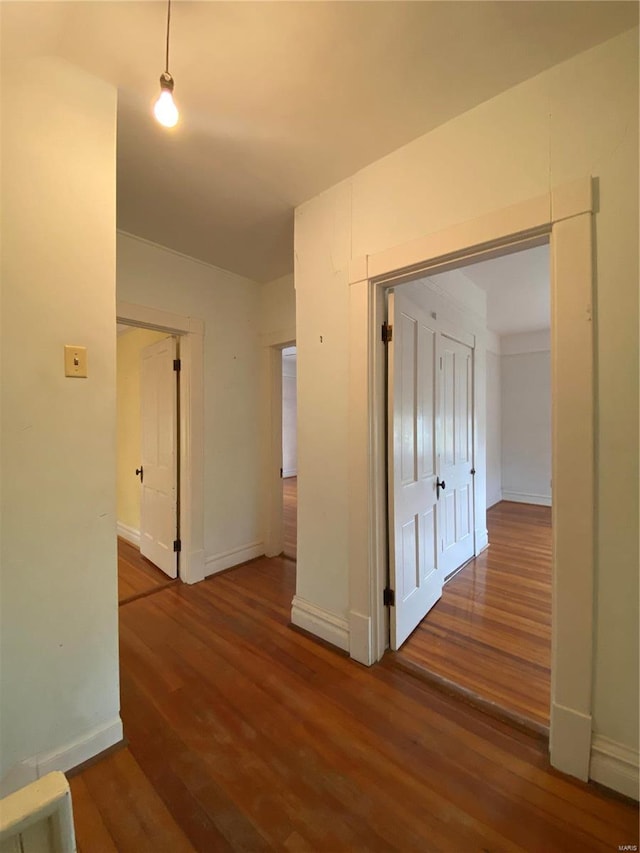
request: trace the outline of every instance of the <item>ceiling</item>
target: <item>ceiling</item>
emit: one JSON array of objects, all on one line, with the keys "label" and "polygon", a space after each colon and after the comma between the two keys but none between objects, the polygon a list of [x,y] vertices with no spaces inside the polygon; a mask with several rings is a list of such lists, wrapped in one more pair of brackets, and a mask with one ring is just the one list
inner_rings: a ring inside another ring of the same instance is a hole
[{"label": "ceiling", "polygon": [[117,218],[118,228],[262,282],[290,272],[293,262],[293,209],[297,205],[409,141],[541,71],[637,24],[638,4],[631,2],[528,2],[524,0],[487,2],[322,2],[194,2],[173,0],[170,65],[182,121],[170,132],[156,124],[150,113],[164,65],[165,2],[8,2],[1,2],[3,58],[27,50],[57,54],[118,87]]},{"label": "ceiling", "polygon": [[458,271],[487,293],[487,327],[499,335],[505,335],[546,330],[550,329],[550,263],[549,244],[467,266]]}]

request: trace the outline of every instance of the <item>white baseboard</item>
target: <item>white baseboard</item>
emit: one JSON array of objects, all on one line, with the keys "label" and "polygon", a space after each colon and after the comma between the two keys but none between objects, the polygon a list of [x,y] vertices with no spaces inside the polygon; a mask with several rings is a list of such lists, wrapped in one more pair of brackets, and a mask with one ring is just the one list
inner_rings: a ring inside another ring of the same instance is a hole
[{"label": "white baseboard", "polygon": [[560,771],[584,781],[588,781],[591,749],[592,723],[592,715],[586,715],[574,709],[553,703],[551,708],[550,735],[549,747],[551,764]]},{"label": "white baseboard", "polygon": [[292,603],[291,620],[293,624],[344,650],[349,652],[349,626],[346,619],[334,613],[317,606],[296,595]]},{"label": "white baseboard", "polygon": [[351,658],[367,666],[371,666],[375,662],[373,652],[373,641],[371,627],[371,618],[362,614],[352,610],[349,614],[349,652]]},{"label": "white baseboard", "polygon": [[491,508],[494,505],[504,499],[501,491],[498,492],[495,492],[492,496],[487,495],[487,509]]},{"label": "white baseboard", "polygon": [[609,788],[636,800],[640,800],[640,771],[639,752],[629,748],[600,735],[594,735],[591,749],[590,778],[599,783]]},{"label": "white baseboard", "polygon": [[264,555],[264,545],[262,541],[258,541],[206,557],[205,562],[205,576],[209,576],[214,574],[260,556]]},{"label": "white baseboard", "polygon": [[297,477],[297,469],[293,468],[295,469],[287,469],[283,470],[283,478]]},{"label": "white baseboard", "polygon": [[123,737],[122,723],[119,716],[100,725],[74,740],[51,751],[33,756],[14,766],[3,778],[0,783],[0,796],[4,796],[44,776],[53,770],[67,771],[81,764],[121,741]]},{"label": "white baseboard", "polygon": [[487,548],[489,544],[488,535],[488,530],[485,528],[477,528],[475,531],[475,549],[476,555],[479,554]]},{"label": "white baseboard", "polygon": [[544,495],[507,491],[503,490],[502,495],[502,500],[523,503],[545,506],[552,506],[552,498],[548,495]]},{"label": "white baseboard", "polygon": [[133,528],[119,521],[117,523],[117,535],[134,545],[140,548],[140,531]]}]

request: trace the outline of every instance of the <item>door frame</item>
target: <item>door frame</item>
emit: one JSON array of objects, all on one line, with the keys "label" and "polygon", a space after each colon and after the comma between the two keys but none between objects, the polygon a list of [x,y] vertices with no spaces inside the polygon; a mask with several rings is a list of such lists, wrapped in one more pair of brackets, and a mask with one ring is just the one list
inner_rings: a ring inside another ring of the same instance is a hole
[{"label": "door frame", "polygon": [[278,556],[283,552],[284,542],[282,479],[279,472],[282,464],[282,410],[283,406],[282,371],[282,350],[287,347],[296,345],[296,335],[295,328],[287,328],[275,333],[262,335],[264,392],[263,405],[264,440],[263,451],[263,528],[264,532],[263,539],[266,557]]},{"label": "door frame", "polygon": [[595,456],[593,350],[593,180],[589,177],[554,188],[541,196],[390,249],[352,260],[349,270],[350,312],[350,370],[349,469],[351,518],[349,547],[350,577],[350,656],[368,666],[381,658],[385,651],[388,619],[382,598],[386,571],[386,531],[384,391],[384,346],[380,340],[385,288],[428,272],[442,272],[471,263],[549,242],[551,259],[552,342],[552,474],[554,486],[553,523],[551,709],[549,749],[553,766],[580,779],[588,779],[592,728],[593,604],[595,539],[594,508]]},{"label": "door frame", "polygon": [[202,320],[132,303],[117,301],[116,318],[118,323],[163,331],[180,337],[179,354],[181,365],[179,388],[179,524],[181,543],[178,575],[183,582],[193,584],[205,578],[204,540],[204,324]]}]

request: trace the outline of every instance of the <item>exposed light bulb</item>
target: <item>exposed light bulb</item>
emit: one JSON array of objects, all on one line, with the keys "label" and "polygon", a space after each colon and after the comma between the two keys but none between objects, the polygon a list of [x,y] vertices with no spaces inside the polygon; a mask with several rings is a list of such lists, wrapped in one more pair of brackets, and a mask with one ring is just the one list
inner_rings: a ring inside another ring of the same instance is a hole
[{"label": "exposed light bulb", "polygon": [[159,123],[168,128],[174,127],[178,123],[179,114],[178,110],[173,100],[173,93],[174,81],[169,73],[164,71],[160,78],[161,92],[159,97],[154,106],[154,114]]},{"label": "exposed light bulb", "polygon": [[178,110],[173,100],[172,94],[167,90],[163,90],[160,95],[154,106],[154,114],[159,123],[168,128],[174,127],[177,123],[179,116]]}]

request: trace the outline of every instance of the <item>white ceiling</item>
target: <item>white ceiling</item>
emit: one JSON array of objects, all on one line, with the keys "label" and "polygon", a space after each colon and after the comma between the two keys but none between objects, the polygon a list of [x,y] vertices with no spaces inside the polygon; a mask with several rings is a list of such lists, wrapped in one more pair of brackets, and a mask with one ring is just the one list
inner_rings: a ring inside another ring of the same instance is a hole
[{"label": "white ceiling", "polygon": [[118,228],[263,282],[292,270],[293,207],[400,146],[529,77],[638,23],[638,5],[632,2],[502,2],[403,2],[187,2],[173,2],[170,67],[182,120],[172,132],[162,128],[150,117],[164,63],[165,2],[1,2],[3,60],[24,49],[57,54],[118,86]]},{"label": "white ceiling", "polygon": [[550,329],[550,267],[549,244],[464,267],[459,271],[487,293],[487,327],[499,335],[504,335],[545,330]]}]

